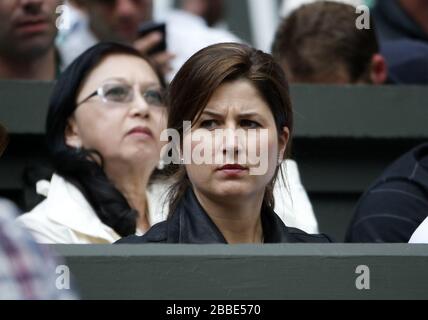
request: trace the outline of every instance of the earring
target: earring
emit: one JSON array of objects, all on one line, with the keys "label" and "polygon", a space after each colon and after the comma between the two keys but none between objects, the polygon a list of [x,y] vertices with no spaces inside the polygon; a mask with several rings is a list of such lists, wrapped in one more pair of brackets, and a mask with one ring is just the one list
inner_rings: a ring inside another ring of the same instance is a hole
[{"label": "earring", "polygon": [[281,156],[282,155],[278,155],[278,165],[281,165],[283,160]]},{"label": "earring", "polygon": [[159,170],[163,170],[165,167],[165,162],[162,160],[161,159],[158,163],[157,168]]}]

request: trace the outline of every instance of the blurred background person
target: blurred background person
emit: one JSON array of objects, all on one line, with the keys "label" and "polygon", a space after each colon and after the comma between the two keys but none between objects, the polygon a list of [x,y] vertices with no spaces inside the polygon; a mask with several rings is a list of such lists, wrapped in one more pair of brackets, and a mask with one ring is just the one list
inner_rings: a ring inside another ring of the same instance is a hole
[{"label": "blurred background person", "polygon": [[360,199],[355,209],[354,215],[348,227],[345,241],[356,243],[407,243],[417,228],[428,216],[428,144],[425,143],[416,147],[402,156],[389,166],[382,174],[368,189]]},{"label": "blurred background person", "polygon": [[[312,2],[323,1],[321,0],[283,0],[282,3],[280,11],[280,16],[284,18],[288,17],[293,11],[297,9],[301,6],[307,4],[314,3]],[[352,5],[355,7],[359,5],[363,5],[367,3],[366,2],[365,0],[331,0],[333,1],[347,4]]]},{"label": "blurred background person", "polygon": [[[68,4],[72,19],[70,29],[65,31],[62,35],[58,44],[65,65],[71,64],[75,58],[81,54],[86,50],[99,42],[105,42],[112,41],[132,45],[142,54],[146,54],[162,40],[162,35],[158,33],[153,33],[141,38],[139,36],[139,30],[142,24],[152,20],[152,0],[69,0]],[[167,52],[163,52],[155,54],[151,57],[162,69],[165,73],[169,71],[169,65],[172,55]]]},{"label": "blurred background person", "polygon": [[60,259],[54,258],[54,254],[46,247],[39,246],[26,230],[25,230],[17,223],[13,214],[0,210],[0,300],[65,300],[76,299],[77,297],[74,291],[72,281],[69,288],[57,288],[56,285],[58,275],[57,271],[57,267],[64,264]]},{"label": "blurred background person", "polygon": [[424,42],[416,40],[406,39],[400,39],[402,40],[385,41],[381,43],[381,51],[386,61],[388,68],[388,76],[391,82],[395,84],[424,85],[428,85],[428,42]]},{"label": "blurred background person", "polygon": [[[57,274],[55,269],[59,265],[59,261],[55,261],[47,250],[37,245],[28,233],[16,223],[15,209],[9,205],[5,205],[1,198],[0,201],[0,300],[66,299],[73,299],[75,296],[72,290],[59,290],[55,286]],[[0,158],[7,145],[7,132],[0,123]]]},{"label": "blurred background person", "polygon": [[381,45],[381,50],[387,62],[389,70],[390,76],[394,83],[405,84],[428,85],[428,1],[424,0],[376,0],[373,10],[371,10],[376,26],[377,35]]},{"label": "blurred background person", "polygon": [[272,49],[274,56],[286,72],[290,82],[295,83],[359,84],[384,84],[387,80],[387,66],[384,58],[381,54],[373,24],[370,29],[357,29],[356,24],[357,15],[354,6],[330,1],[321,1],[301,6],[284,19],[277,30]]},{"label": "blurred background person", "polygon": [[214,44],[226,42],[235,42],[240,43],[244,42],[228,30],[226,24],[220,25],[225,8],[221,0],[208,1],[204,0],[184,0],[179,2],[180,7],[169,12],[166,16],[166,21],[168,28],[168,45],[171,50],[176,56],[172,63],[173,70],[168,77],[169,81],[193,54],[206,47]]},{"label": "blurred background person", "polygon": [[142,234],[153,224],[162,220],[161,202],[155,190],[149,188],[153,172],[159,163],[161,147],[160,134],[166,125],[166,107],[164,99],[165,84],[159,72],[134,48],[114,43],[100,43],[84,53],[69,66],[58,80],[52,95],[46,122],[47,145],[55,171],[50,181],[42,181],[37,184],[37,192],[47,197],[29,213],[22,215],[19,219],[40,243],[111,243],[124,236],[137,233]]},{"label": "blurred background person", "polygon": [[[97,0],[73,0],[69,3],[80,11],[80,19],[75,22],[73,27],[62,35],[59,45],[60,51],[66,65],[70,64],[74,59],[86,49],[100,41],[117,41],[133,45],[136,49],[145,54],[162,40],[162,34],[155,32],[143,37],[139,37],[139,29],[143,24],[153,20],[153,0],[111,0],[107,1]],[[151,58],[160,65],[164,74],[170,80],[189,57],[199,50],[209,45],[220,42],[240,42],[240,39],[225,30],[212,29],[204,19],[195,12],[183,10],[178,8],[162,14],[166,27],[166,34],[167,52],[154,54]]]},{"label": "blurred background person", "polygon": [[220,27],[224,26],[225,22],[224,20],[225,6],[224,0],[181,0],[181,7],[183,10],[203,18],[209,27]]},{"label": "blurred background person", "polygon": [[372,11],[377,28],[378,35],[381,42],[395,40],[400,40],[404,39],[428,42],[428,1],[424,0],[377,0]]},{"label": "blurred background person", "polygon": [[53,257],[54,255],[47,247],[43,247],[38,245],[26,230],[25,230],[17,223],[13,214],[0,210],[0,300],[66,300],[78,298],[75,294],[71,283],[70,288],[58,288],[56,285],[58,275],[57,271],[57,267],[63,264],[61,260]]},{"label": "blurred background person", "polygon": [[59,0],[9,0],[5,1],[0,1],[0,78],[15,79],[46,80],[52,80],[56,78],[60,71],[60,61],[54,45],[55,38],[57,34],[56,22],[57,16],[55,12],[57,7],[63,2]]}]

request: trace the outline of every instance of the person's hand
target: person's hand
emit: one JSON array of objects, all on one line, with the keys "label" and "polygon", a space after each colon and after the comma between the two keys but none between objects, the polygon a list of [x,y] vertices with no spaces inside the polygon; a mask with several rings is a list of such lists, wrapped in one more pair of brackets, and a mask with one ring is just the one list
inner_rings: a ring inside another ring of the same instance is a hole
[{"label": "person's hand", "polygon": [[[135,41],[134,46],[141,54],[147,55],[148,52],[162,41],[162,33],[158,32],[153,32]],[[165,75],[171,71],[171,67],[170,63],[175,56],[167,51],[166,51],[155,54],[149,56],[155,63],[159,65],[163,74]]]}]

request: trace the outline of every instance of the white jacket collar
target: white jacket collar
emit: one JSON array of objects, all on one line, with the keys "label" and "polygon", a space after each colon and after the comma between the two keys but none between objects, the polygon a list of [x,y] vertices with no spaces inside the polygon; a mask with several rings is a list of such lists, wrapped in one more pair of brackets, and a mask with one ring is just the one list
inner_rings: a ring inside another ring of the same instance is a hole
[{"label": "white jacket collar", "polygon": [[[120,239],[120,236],[111,228],[103,223],[99,218],[80,190],[60,176],[54,174],[50,182],[44,180],[37,183],[37,193],[46,196],[47,208],[47,217],[53,221],[70,228],[78,232],[89,236],[103,239],[112,242]],[[151,186],[147,192],[147,199],[149,210],[149,222],[151,226],[160,222],[167,218],[166,206],[164,204],[168,184],[156,184]]]},{"label": "white jacket collar", "polygon": [[49,208],[47,214],[48,218],[60,224],[70,228],[80,233],[93,237],[104,239],[110,241],[119,239],[120,237],[113,229],[103,223],[98,217],[95,212],[81,192],[72,184],[68,182],[63,178],[54,174],[50,183],[46,201],[48,205],[45,207]]}]

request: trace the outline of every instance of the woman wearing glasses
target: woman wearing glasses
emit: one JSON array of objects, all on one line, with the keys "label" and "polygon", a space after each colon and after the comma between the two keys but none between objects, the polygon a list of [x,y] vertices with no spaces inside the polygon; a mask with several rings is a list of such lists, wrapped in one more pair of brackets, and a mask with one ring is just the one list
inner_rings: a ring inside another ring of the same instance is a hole
[{"label": "woman wearing glasses", "polygon": [[78,58],[64,73],[56,84],[51,100],[46,125],[48,146],[56,172],[50,182],[45,181],[37,185],[38,192],[48,197],[29,213],[19,219],[34,235],[39,242],[48,243],[111,243],[122,237],[134,234],[143,234],[152,225],[164,219],[157,191],[150,188],[149,184],[153,173],[160,160],[161,143],[159,137],[166,124],[166,110],[164,100],[165,85],[158,71],[135,50],[126,46],[104,43],[91,48]]}]

